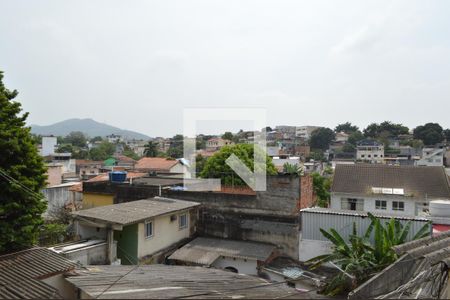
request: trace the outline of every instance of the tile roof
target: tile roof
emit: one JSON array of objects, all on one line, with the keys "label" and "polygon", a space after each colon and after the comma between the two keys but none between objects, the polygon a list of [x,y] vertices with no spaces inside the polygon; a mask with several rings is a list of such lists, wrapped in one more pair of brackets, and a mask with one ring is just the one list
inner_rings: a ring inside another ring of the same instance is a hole
[{"label": "tile roof", "polygon": [[[87,182],[94,182],[109,181],[109,177],[108,173],[102,173],[86,181]],[[139,172],[127,172],[127,179],[138,178],[143,177],[148,174],[147,173]]]},{"label": "tile roof", "polygon": [[231,257],[232,258],[251,259],[255,260],[266,261],[276,248],[274,245],[262,243],[245,241],[240,241],[212,238],[208,238],[200,237],[195,239],[173,253],[169,258],[174,260],[183,261],[205,265],[211,265],[215,260],[221,256]]},{"label": "tile roof", "polygon": [[126,225],[137,223],[153,217],[191,208],[201,205],[200,203],[173,199],[158,197],[154,198],[141,200],[98,207],[77,211],[72,213],[75,218],[82,217],[93,219],[105,222]]},{"label": "tile roof", "polygon": [[103,161],[86,160],[84,159],[76,159],[76,165],[102,165],[103,163]]},{"label": "tile roof", "polygon": [[232,299],[247,298],[258,299],[295,297],[302,295],[297,291],[282,284],[271,284],[261,278],[209,268],[162,265],[145,265],[143,266],[93,266],[77,272],[80,276],[71,276],[66,279],[91,297],[102,299],[115,299],[132,298],[151,299],[185,298]]},{"label": "tile roof", "polygon": [[0,256],[0,298],[11,299],[49,298],[61,298],[57,291],[52,287],[39,280],[44,279],[55,275],[65,273],[72,270],[76,267],[75,263],[46,248],[36,247],[29,249],[5,255]]},{"label": "tile roof", "polygon": [[397,188],[404,189],[404,194],[413,198],[444,199],[450,199],[450,189],[447,177],[442,167],[408,166],[394,166],[378,164],[364,164],[346,165],[340,164],[336,166],[331,192],[343,193],[371,194],[371,187],[388,188]]},{"label": "tile roof", "polygon": [[177,160],[173,160],[164,158],[156,157],[145,157],[138,160],[135,166],[135,169],[139,170],[154,171],[170,171],[170,169],[174,166],[179,163]]}]

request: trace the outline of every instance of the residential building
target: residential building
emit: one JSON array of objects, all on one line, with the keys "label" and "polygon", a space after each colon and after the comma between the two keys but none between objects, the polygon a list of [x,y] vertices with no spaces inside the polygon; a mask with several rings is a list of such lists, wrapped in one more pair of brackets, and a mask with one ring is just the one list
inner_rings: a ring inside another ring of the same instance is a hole
[{"label": "residential building", "polygon": [[[317,256],[331,253],[334,245],[323,235],[320,229],[328,230],[335,229],[348,243],[350,235],[353,233],[353,224],[356,224],[357,235],[362,236],[367,230],[371,223],[371,219],[368,217],[367,212],[346,210],[339,210],[314,207],[316,208],[307,208],[301,210],[301,229],[299,247],[299,261],[306,261]],[[411,221],[410,229],[408,233],[407,240],[412,240],[414,236],[424,225],[429,224],[429,219],[421,217],[412,217],[391,215],[383,212],[373,212],[375,216],[381,219],[382,223],[387,222],[392,218],[399,220],[404,225]],[[432,230],[430,225],[430,236]]]},{"label": "residential building", "polygon": [[298,137],[302,138],[305,140],[309,140],[311,136],[312,132],[319,128],[322,128],[319,126],[299,126],[295,128],[295,136]]},{"label": "residential building", "polygon": [[349,134],[348,134],[344,132],[339,132],[335,134],[335,141],[339,143],[343,143],[347,142],[349,138]]},{"label": "residential building", "polygon": [[251,276],[210,268],[181,266],[157,265],[130,266],[101,266],[89,267],[77,270],[66,278],[77,289],[81,299],[103,298],[144,299],[212,298],[247,299],[299,298],[305,295],[305,291],[301,292],[282,284],[276,284],[270,283],[263,279]]},{"label": "residential building", "polygon": [[188,177],[190,177],[190,173],[188,167],[178,160],[156,157],[145,157],[136,162],[135,170],[142,172],[165,173],[177,173],[184,174]]},{"label": "residential building", "polygon": [[380,163],[383,161],[384,155],[384,145],[374,140],[364,140],[357,143],[356,159],[361,161],[365,161],[375,163]]},{"label": "residential building", "polygon": [[83,180],[87,180],[100,174],[102,167],[103,163],[102,161],[98,161],[88,160],[77,159],[76,162],[76,173],[79,177],[79,178]]},{"label": "residential building", "polygon": [[68,259],[84,266],[89,265],[103,265],[112,264],[117,265],[121,263],[117,258],[117,241],[113,241],[113,245],[111,251],[110,257],[108,257],[109,245],[107,241],[103,239],[97,239],[93,239],[85,240],[79,240],[57,245],[49,249]]},{"label": "residential building", "polygon": [[42,145],[41,152],[41,156],[47,156],[55,153],[56,148],[57,144],[57,137],[53,136],[43,136],[42,139]]},{"label": "residential building", "polygon": [[75,227],[77,236],[81,239],[96,239],[106,240],[108,244],[108,260],[112,263],[112,257],[114,241],[117,241],[117,256],[123,264],[137,264],[142,261],[149,262],[159,261],[166,251],[179,247],[182,242],[189,238],[195,233],[197,212],[197,207],[201,203],[158,197],[146,199],[82,210],[73,213]]},{"label": "residential building", "polygon": [[331,189],[331,208],[337,210],[341,209],[372,212],[379,212],[398,215],[409,216],[416,216],[428,212],[429,200],[446,200],[450,199],[450,190],[448,180],[443,167],[437,167],[394,166],[378,164],[357,164],[353,165],[336,165],[333,183]]},{"label": "residential building", "polygon": [[440,166],[442,167],[444,163],[444,154],[446,150],[443,148],[423,148],[422,151],[422,156],[420,160],[416,161],[416,165],[419,166]]},{"label": "residential building", "polygon": [[198,237],[174,252],[169,258],[169,260],[186,265],[202,266],[213,267],[227,270],[236,273],[251,275],[258,275],[258,267],[268,261],[268,259],[275,255],[277,247],[271,244],[245,241],[241,241],[213,238]]},{"label": "residential building", "polygon": [[209,151],[215,151],[220,149],[225,146],[235,144],[231,141],[226,139],[218,138],[212,138],[206,141],[206,150]]},{"label": "residential building", "polygon": [[1,276],[0,287],[0,299],[72,299],[76,298],[76,291],[70,283],[65,280],[64,276],[69,273],[74,271],[76,267],[75,263],[46,248],[36,247],[13,253],[0,256],[0,272]]},{"label": "residential building", "polygon": [[450,230],[435,236],[426,237],[421,239],[412,241],[393,247],[394,250],[399,258],[393,263],[361,285],[347,295],[349,299],[405,299],[409,298],[422,299],[446,299],[450,298],[450,283],[448,279],[448,273],[450,266]]},{"label": "residential building", "polygon": [[118,143],[123,141],[123,139],[121,135],[113,134],[106,136],[107,139],[109,143]]}]

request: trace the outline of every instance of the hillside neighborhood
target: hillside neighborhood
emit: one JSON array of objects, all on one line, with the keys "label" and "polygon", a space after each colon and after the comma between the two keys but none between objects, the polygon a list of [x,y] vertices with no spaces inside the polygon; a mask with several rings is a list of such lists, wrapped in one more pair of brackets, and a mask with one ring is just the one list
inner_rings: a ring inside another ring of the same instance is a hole
[{"label": "hillside neighborhood", "polygon": [[[180,291],[161,294],[155,291],[176,279],[168,275],[159,285],[148,280],[157,274],[169,274],[176,270],[194,282],[196,291],[222,297],[232,297],[237,293],[248,297],[269,298],[275,295],[292,298],[347,295],[351,298],[379,297],[403,288],[406,298],[416,293],[422,297],[432,297],[436,291],[427,286],[434,277],[417,279],[419,272],[430,272],[437,278],[445,275],[436,269],[437,260],[424,267],[419,261],[450,246],[447,235],[450,230],[450,155],[449,132],[434,122],[411,129],[387,121],[380,124],[374,123],[362,130],[348,122],[331,129],[317,126],[281,126],[263,128],[260,132],[229,132],[216,136],[198,135],[196,153],[191,157],[183,157],[183,136],[145,140],[127,139],[116,133],[91,138],[81,131],[70,133],[66,136],[34,136],[36,148],[46,165],[47,182],[42,190],[47,206],[37,244],[34,248],[0,256],[1,272],[15,272],[11,261],[19,261],[36,270],[21,279],[28,288],[5,285],[0,289],[2,295],[24,298],[59,296],[65,298],[107,298],[116,294],[127,298],[196,297],[193,286],[179,286]],[[267,134],[267,187],[265,191],[252,191],[221,159],[224,153],[239,154],[253,148],[253,138],[259,134]],[[366,243],[379,243],[378,231],[385,233],[393,247],[381,263],[374,258],[373,267],[362,275],[337,259],[317,261],[317,257],[326,257],[338,251],[338,243],[366,237]],[[364,286],[378,284],[389,266],[397,266],[402,258],[395,246],[405,250],[410,242],[413,247],[430,247],[412,258],[421,266],[397,278],[396,285],[381,285],[376,292]],[[223,182],[220,190],[204,191],[194,189],[204,177],[217,177]],[[250,286],[261,285],[261,291],[249,294],[224,287],[226,279],[245,290]],[[54,256],[61,261],[48,280],[38,265],[54,263]],[[103,288],[95,279],[99,276],[118,277]],[[222,286],[211,289],[208,284],[202,291],[200,286],[216,277]],[[437,132],[439,137],[431,140],[423,132]],[[134,279],[130,287],[119,283],[129,277]],[[425,287],[419,291],[416,285],[410,286],[411,280]],[[247,276],[231,278],[233,272]],[[357,281],[349,281],[347,276],[355,276]],[[197,163],[193,170],[192,160]]]}]

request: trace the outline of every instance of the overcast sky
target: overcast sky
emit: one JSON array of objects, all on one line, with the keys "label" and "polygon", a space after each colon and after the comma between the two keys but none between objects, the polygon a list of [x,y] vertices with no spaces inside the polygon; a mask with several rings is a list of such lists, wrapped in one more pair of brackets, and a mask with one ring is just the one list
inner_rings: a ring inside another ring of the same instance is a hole
[{"label": "overcast sky", "polygon": [[[90,118],[126,129],[135,130],[151,136],[170,136],[182,131],[182,108],[203,107],[252,107],[267,108],[268,125],[320,125],[332,127],[348,120],[363,127],[372,122],[391,120],[411,127],[431,121],[450,128],[450,1],[260,1],[28,1],[0,0],[0,70],[4,70],[6,87],[19,90],[24,109],[30,112],[29,123],[46,125],[69,118]],[[218,127],[211,126],[211,130],[220,131]]]}]

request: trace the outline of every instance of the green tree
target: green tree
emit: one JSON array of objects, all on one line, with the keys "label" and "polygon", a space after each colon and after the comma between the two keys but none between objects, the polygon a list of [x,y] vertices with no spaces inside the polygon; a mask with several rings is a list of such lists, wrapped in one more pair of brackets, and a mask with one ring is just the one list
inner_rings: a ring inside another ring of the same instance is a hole
[{"label": "green tree", "polygon": [[222,135],[222,139],[224,139],[232,141],[234,136],[233,135],[231,132],[226,132]]},{"label": "green tree", "polygon": [[318,128],[312,132],[309,143],[312,149],[319,149],[324,151],[328,149],[330,144],[334,140],[335,136],[335,134],[332,129],[326,128]]},{"label": "green tree", "polygon": [[330,177],[325,177],[316,172],[315,172],[311,174],[311,175],[313,179],[313,189],[318,201],[317,202],[318,206],[323,207],[328,207],[328,206],[330,199],[330,191],[332,182],[332,178]]},{"label": "green tree", "polygon": [[103,138],[101,136],[97,136],[91,139],[90,140],[91,143],[99,142],[103,141]]},{"label": "green tree", "polygon": [[354,146],[356,146],[358,142],[364,139],[365,138],[363,134],[359,131],[355,131],[357,132],[354,132],[349,136],[348,143]]},{"label": "green tree", "polygon": [[450,129],[447,129],[443,131],[444,136],[448,144],[449,142],[450,144]]},{"label": "green tree", "polygon": [[443,141],[444,139],[444,132],[442,127],[437,123],[427,123],[424,125],[418,126],[414,129],[413,134],[415,139],[419,139],[422,140],[425,145],[434,145]]},{"label": "green tree", "polygon": [[144,156],[147,157],[157,157],[158,155],[158,145],[156,142],[150,141],[146,144],[145,143]]},{"label": "green tree", "polygon": [[74,149],[75,148],[71,145],[73,144],[60,144],[56,150],[57,153],[73,153]]},{"label": "green tree", "polygon": [[[227,146],[223,147],[216,153],[206,161],[203,171],[201,172],[200,177],[207,178],[220,178],[223,185],[229,185],[246,186],[245,182],[225,163],[232,153],[237,156],[251,171],[254,171],[254,146],[251,144],[236,144],[238,145]],[[272,162],[272,159],[266,155],[266,163],[265,167],[268,175],[274,175],[277,173],[275,167]],[[256,151],[262,151],[260,148],[256,147]]]},{"label": "green tree", "polygon": [[73,145],[73,146],[82,147],[80,148],[86,147],[87,139],[87,138],[82,132],[78,131],[72,131],[74,132],[70,132],[64,139],[65,143],[69,143]]},{"label": "green tree", "polygon": [[207,157],[205,157],[200,154],[199,153],[196,157],[196,174],[201,174],[205,166],[207,159]]},{"label": "green tree", "polygon": [[[353,223],[353,230],[347,242],[336,230],[332,228],[327,231],[321,228],[320,231],[327,239],[333,243],[333,249],[332,253],[318,256],[312,259],[307,262],[313,269],[327,262],[332,262],[336,264],[344,271],[335,276],[325,287],[323,293],[330,295],[335,295],[347,293],[387,266],[395,261],[398,257],[392,247],[398,245],[405,243],[411,227],[411,220],[404,225],[397,219],[391,218],[389,222],[382,224],[380,219],[368,213],[371,223],[363,236],[357,236],[356,223]],[[429,236],[431,232],[431,228],[430,223],[427,223],[414,235],[413,240]]]},{"label": "green tree", "polygon": [[389,121],[385,121],[379,124],[375,123],[370,124],[367,128],[364,129],[364,136],[372,138],[376,138],[380,137],[384,132],[384,136],[391,137],[395,137],[401,134],[406,134],[410,133],[408,127],[404,126],[401,124],[396,124]]},{"label": "green tree", "polygon": [[89,158],[93,160],[98,160],[98,161],[107,159],[108,158],[114,154],[116,147],[115,145],[104,140],[101,144],[93,148],[89,151]]},{"label": "green tree", "polygon": [[350,134],[359,131],[359,128],[355,125],[353,125],[349,122],[345,122],[347,123],[339,124],[337,125],[334,130],[336,133],[340,132],[344,132],[348,134]]},{"label": "green tree", "polygon": [[178,134],[179,135],[175,135],[171,140],[171,142],[168,150],[167,153],[170,157],[175,158],[179,158],[183,157],[183,146],[184,138],[182,135]]},{"label": "green tree", "polygon": [[18,92],[7,90],[2,81],[4,73],[0,71],[0,192],[0,253],[11,252],[30,247],[36,243],[40,227],[43,223],[42,214],[46,209],[46,204],[41,193],[46,184],[46,169],[42,159],[39,155],[35,142],[30,133],[30,128],[26,127],[27,112],[22,114],[21,104],[12,100],[17,96]]},{"label": "green tree", "polygon": [[350,143],[346,142],[348,143],[345,143],[342,149],[342,151],[347,153],[351,153],[355,152],[356,149],[355,146]]},{"label": "green tree", "polygon": [[139,156],[132,150],[127,146],[126,146],[122,153],[125,156],[131,158],[135,160],[138,160],[139,158]]}]

